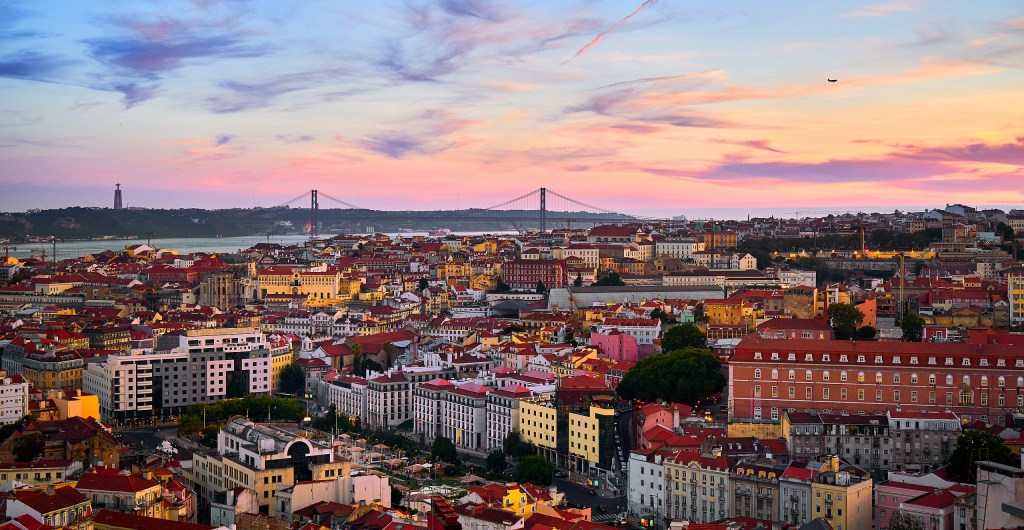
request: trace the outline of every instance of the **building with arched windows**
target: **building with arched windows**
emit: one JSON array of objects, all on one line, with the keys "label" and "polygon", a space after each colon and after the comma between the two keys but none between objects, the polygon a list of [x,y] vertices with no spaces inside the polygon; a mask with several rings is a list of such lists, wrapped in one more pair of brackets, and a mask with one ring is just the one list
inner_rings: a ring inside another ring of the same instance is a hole
[{"label": "building with arched windows", "polygon": [[779,419],[775,413],[769,418],[769,410],[849,415],[884,415],[889,411],[936,414],[952,413],[966,422],[979,419],[997,425],[1007,425],[1007,415],[1024,404],[1024,350],[1010,345],[982,344],[807,340],[750,337],[740,341],[729,361],[729,417],[748,419]]}]

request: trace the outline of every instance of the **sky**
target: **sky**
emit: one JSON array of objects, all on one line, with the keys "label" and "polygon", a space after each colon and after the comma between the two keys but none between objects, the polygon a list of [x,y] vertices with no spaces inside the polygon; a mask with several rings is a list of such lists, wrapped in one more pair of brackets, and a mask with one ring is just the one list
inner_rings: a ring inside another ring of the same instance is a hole
[{"label": "sky", "polygon": [[584,203],[637,215],[728,215],[936,207],[955,202],[981,206],[1024,204],[1024,9],[1019,0],[834,2],[655,0],[445,0],[103,1],[30,0],[2,2],[0,15],[0,211],[77,206],[112,206],[114,184],[121,183],[126,206],[159,208],[275,206],[313,189],[360,206],[379,209],[486,208],[543,186]]}]

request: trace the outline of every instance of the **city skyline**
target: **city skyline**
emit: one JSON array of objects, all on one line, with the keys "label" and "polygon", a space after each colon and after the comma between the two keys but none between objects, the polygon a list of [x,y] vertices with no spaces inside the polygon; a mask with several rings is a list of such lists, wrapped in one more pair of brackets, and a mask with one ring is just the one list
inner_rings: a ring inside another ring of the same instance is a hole
[{"label": "city skyline", "polygon": [[312,188],[375,209],[449,209],[486,206],[544,186],[602,207],[639,215],[740,216],[824,209],[889,211],[941,206],[953,202],[982,206],[1024,204],[1024,112],[1019,107],[1019,88],[1024,80],[1024,20],[1013,2],[989,2],[981,9],[966,4],[901,1],[833,4],[685,3],[671,1],[524,3],[449,0],[356,6],[338,3],[221,3],[199,1],[113,4],[22,2],[0,7],[0,181],[7,185],[0,210],[112,205],[114,182],[122,183],[125,206],[218,208],[272,206]]}]

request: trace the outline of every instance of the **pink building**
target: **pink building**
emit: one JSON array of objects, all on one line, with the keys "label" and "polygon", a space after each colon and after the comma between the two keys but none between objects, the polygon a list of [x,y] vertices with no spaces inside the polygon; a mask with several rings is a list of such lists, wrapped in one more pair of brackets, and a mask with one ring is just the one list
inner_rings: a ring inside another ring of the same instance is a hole
[{"label": "pink building", "polygon": [[923,495],[934,490],[933,486],[894,481],[889,480],[876,485],[874,490],[875,500],[875,512],[874,517],[878,530],[887,530],[889,526],[889,521],[894,513],[899,510],[902,503],[909,500]]},{"label": "pink building", "polygon": [[614,328],[603,332],[593,333],[590,338],[590,345],[597,348],[601,351],[600,357],[610,359],[616,361],[627,361],[634,362],[638,360],[638,347],[636,339],[632,336],[621,332]]}]

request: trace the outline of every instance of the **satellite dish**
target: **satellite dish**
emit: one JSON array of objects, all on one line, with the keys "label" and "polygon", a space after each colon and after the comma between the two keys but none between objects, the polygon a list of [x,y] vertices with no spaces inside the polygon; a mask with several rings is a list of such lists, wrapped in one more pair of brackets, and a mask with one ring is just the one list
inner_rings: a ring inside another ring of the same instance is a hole
[{"label": "satellite dish", "polygon": [[310,423],[312,421],[310,417],[306,416],[308,417],[304,417],[303,420],[304,423]]}]

